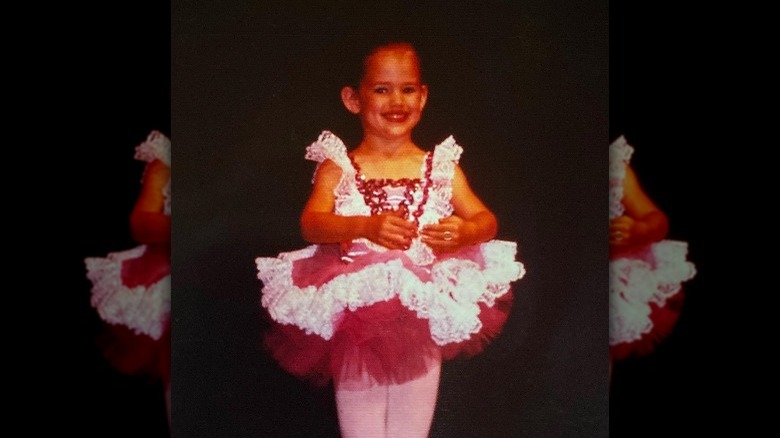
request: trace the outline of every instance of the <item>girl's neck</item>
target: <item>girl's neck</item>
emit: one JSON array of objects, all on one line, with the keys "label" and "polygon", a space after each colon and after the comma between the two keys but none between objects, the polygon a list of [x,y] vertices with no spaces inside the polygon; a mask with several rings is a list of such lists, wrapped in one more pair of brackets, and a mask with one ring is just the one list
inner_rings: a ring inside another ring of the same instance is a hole
[{"label": "girl's neck", "polygon": [[410,137],[404,137],[397,139],[389,139],[366,135],[359,145],[356,151],[360,151],[361,154],[378,156],[382,156],[386,158],[391,158],[406,155],[419,150]]}]

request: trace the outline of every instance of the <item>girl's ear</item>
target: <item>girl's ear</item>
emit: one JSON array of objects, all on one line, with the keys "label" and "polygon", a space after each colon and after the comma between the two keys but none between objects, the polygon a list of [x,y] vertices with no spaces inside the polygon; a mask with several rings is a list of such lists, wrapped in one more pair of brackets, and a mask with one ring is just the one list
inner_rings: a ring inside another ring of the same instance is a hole
[{"label": "girl's ear", "polygon": [[344,86],[341,91],[341,98],[344,105],[351,113],[356,114],[360,113],[360,104],[357,90],[350,86]]},{"label": "girl's ear", "polygon": [[420,111],[424,108],[427,101],[428,93],[428,89],[427,85],[423,84],[422,84],[420,89],[421,95],[421,102]]}]

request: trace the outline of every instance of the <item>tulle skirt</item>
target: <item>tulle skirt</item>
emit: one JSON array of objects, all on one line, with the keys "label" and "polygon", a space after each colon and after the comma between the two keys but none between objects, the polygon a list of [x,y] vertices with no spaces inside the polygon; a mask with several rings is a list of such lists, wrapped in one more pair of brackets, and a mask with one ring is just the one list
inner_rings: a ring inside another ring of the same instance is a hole
[{"label": "tulle skirt", "polygon": [[631,356],[642,356],[651,353],[673,330],[679,317],[684,301],[682,283],[693,278],[696,272],[694,265],[687,260],[687,243],[678,241],[665,240],[650,245],[634,252],[610,259],[610,293],[609,297],[610,323],[609,329],[610,341],[610,353],[614,360],[619,360]]},{"label": "tulle skirt", "polygon": [[345,262],[338,245],[317,245],[271,258],[258,258],[258,276],[264,283],[263,304],[275,322],[264,338],[265,346],[285,371],[319,385],[327,384],[332,378],[340,387],[359,388],[369,385],[399,383],[414,379],[426,373],[431,363],[441,358],[445,360],[479,354],[500,332],[510,312],[512,300],[511,282],[522,277],[525,271],[522,265],[514,260],[516,245],[510,242],[493,241],[463,249],[456,253],[438,258],[434,265],[417,266],[401,251],[374,252],[363,248]]},{"label": "tulle skirt", "polygon": [[144,374],[168,378],[170,369],[170,245],[142,245],[128,250],[110,253],[104,258],[89,258],[85,260],[88,279],[92,282],[91,303],[106,324],[106,331],[99,336],[98,344],[109,363],[119,371],[128,374]]}]

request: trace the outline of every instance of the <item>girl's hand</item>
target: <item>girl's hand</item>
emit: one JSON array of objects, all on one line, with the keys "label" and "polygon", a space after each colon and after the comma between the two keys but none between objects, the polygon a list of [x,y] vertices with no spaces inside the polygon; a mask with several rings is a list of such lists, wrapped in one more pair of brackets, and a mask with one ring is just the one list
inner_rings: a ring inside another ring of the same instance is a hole
[{"label": "girl's hand", "polygon": [[615,218],[610,222],[609,235],[609,244],[616,249],[625,249],[635,245],[636,229],[638,225],[637,221],[630,217],[624,215]]},{"label": "girl's hand", "polygon": [[398,249],[403,250],[409,249],[412,239],[417,236],[417,227],[413,222],[406,220],[402,217],[403,213],[399,212],[388,212],[370,217],[366,232],[366,237],[373,242],[392,250]]},{"label": "girl's hand", "polygon": [[453,252],[463,246],[471,243],[474,225],[469,222],[465,221],[456,215],[452,215],[439,221],[437,224],[431,224],[424,226],[421,232],[422,236],[421,240],[433,249],[434,253],[444,253]]}]

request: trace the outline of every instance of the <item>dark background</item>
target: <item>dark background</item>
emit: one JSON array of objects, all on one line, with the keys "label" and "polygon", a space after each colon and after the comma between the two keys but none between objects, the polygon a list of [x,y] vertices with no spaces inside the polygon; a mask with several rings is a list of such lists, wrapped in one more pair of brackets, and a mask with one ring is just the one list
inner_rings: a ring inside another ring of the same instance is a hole
[{"label": "dark background", "polygon": [[[616,365],[611,389],[609,426],[614,436],[652,436],[721,430],[733,424],[747,431],[756,415],[738,416],[767,385],[759,366],[766,361],[747,345],[754,326],[752,297],[766,297],[766,285],[749,285],[757,255],[735,256],[733,249],[765,224],[768,215],[744,196],[754,192],[754,160],[766,148],[765,127],[753,121],[741,124],[733,114],[752,107],[731,105],[753,71],[734,9],[684,10],[679,4],[610,2],[608,25],[604,5],[596,2],[533,2],[514,7],[496,4],[435,10],[390,3],[372,13],[343,1],[312,10],[295,4],[205,7],[194,1],[175,1],[172,59],[170,2],[151,0],[125,5],[48,5],[10,18],[30,21],[8,44],[16,62],[7,70],[21,80],[11,83],[7,172],[13,178],[5,193],[12,259],[10,274],[30,281],[7,292],[24,300],[12,316],[26,321],[12,386],[18,391],[12,422],[34,431],[74,432],[82,436],[167,436],[161,388],[111,371],[93,344],[102,326],[90,303],[83,258],[133,246],[127,221],[139,189],[143,164],[132,158],[134,148],[154,128],[171,135],[171,61],[174,65],[174,185],[178,186],[174,235],[176,342],[174,361],[177,436],[334,436],[336,428],[331,393],[313,391],[276,369],[259,348],[259,286],[251,259],[302,245],[295,226],[313,165],[303,160],[303,148],[327,127],[354,145],[357,129],[326,85],[331,49],[363,26],[400,22],[443,40],[430,103],[416,136],[425,148],[453,133],[465,149],[462,163],[481,197],[499,214],[502,238],[516,239],[530,274],[517,285],[518,303],[503,335],[480,358],[446,365],[433,430],[436,436],[604,436],[606,432],[606,322],[606,256],[606,207],[606,141],[624,133],[637,150],[632,161],[649,193],[671,218],[671,237],[687,241],[699,274],[686,285],[686,306],[676,331],[651,357]],[[605,133],[605,39],[609,28],[609,134]]]},{"label": "dark background", "polygon": [[721,66],[727,60],[720,48],[720,29],[696,19],[698,12],[655,5],[628,5],[624,2],[610,2],[610,142],[623,133],[636,150],[631,162],[646,192],[667,215],[670,221],[669,238],[689,242],[689,259],[697,268],[697,276],[684,284],[685,302],[681,316],[671,336],[650,356],[615,364],[610,395],[610,433],[615,436],[661,436],[719,431],[732,424],[748,429],[752,424],[737,419],[737,411],[749,401],[737,396],[748,363],[738,333],[751,324],[743,320],[745,301],[736,297],[752,288],[732,283],[743,275],[738,265],[752,263],[751,258],[731,257],[730,252],[742,239],[730,233],[742,229],[734,219],[743,213],[733,206],[741,204],[742,185],[750,182],[749,167],[743,167],[745,142],[733,141],[733,131],[746,129],[724,119],[723,97],[729,93]]},{"label": "dark background", "polygon": [[[100,9],[72,4],[60,11],[48,8],[52,22],[44,28],[51,33],[44,46],[31,51],[38,66],[34,83],[21,89],[36,108],[35,129],[23,131],[26,139],[18,149],[25,157],[12,166],[30,178],[24,183],[35,189],[10,188],[9,193],[24,193],[25,215],[14,215],[36,231],[23,235],[30,255],[20,259],[37,270],[26,277],[32,282],[19,292],[45,312],[45,336],[35,333],[43,326],[37,316],[31,324],[37,360],[24,360],[25,371],[35,375],[27,380],[19,380],[31,401],[18,404],[27,415],[23,430],[41,432],[50,428],[61,434],[88,437],[169,437],[162,386],[145,378],[124,376],[113,370],[103,358],[95,342],[104,327],[89,301],[91,284],[86,277],[84,257],[104,257],[107,253],[136,247],[129,230],[129,216],[140,189],[144,163],[134,159],[135,148],[155,129],[170,136],[170,2],[156,0],[135,2],[131,5],[103,5]],[[19,317],[30,314],[25,308],[20,308]],[[16,111],[30,118],[30,112]]]},{"label": "dark background", "polygon": [[172,127],[176,144],[173,185],[177,188],[173,238],[174,437],[338,436],[332,388],[317,391],[282,372],[261,348],[261,333],[265,326],[253,259],[304,246],[296,223],[309,191],[314,164],[303,159],[305,149],[324,128],[333,131],[353,147],[360,138],[358,122],[340,104],[342,55],[367,35],[404,33],[419,45],[430,88],[429,102],[414,138],[426,150],[452,133],[465,150],[461,163],[474,189],[500,220],[499,238],[520,242],[518,258],[525,263],[529,274],[515,285],[516,305],[503,333],[485,353],[470,360],[445,363],[431,437],[538,436],[606,436],[609,428],[607,365],[607,252],[608,14],[606,1],[536,1],[517,6],[495,1],[436,8],[391,1],[370,7],[360,3],[332,1],[321,6],[244,2],[207,6],[186,1],[173,4]]},{"label": "dark background", "polygon": [[[749,390],[761,392],[763,374],[746,368],[761,361],[746,343],[751,301],[734,296],[759,294],[767,288],[733,283],[756,257],[735,257],[727,252],[762,224],[762,212],[740,198],[753,190],[752,149],[766,145],[737,138],[735,133],[763,135],[763,125],[732,121],[726,99],[742,91],[728,66],[752,68],[732,57],[742,47],[730,20],[704,20],[699,10],[611,1],[607,25],[606,2],[530,2],[516,8],[491,2],[469,8],[450,4],[447,10],[388,4],[372,12],[344,1],[313,9],[294,4],[208,7],[177,0],[173,10],[173,60],[169,1],[149,0],[126,5],[49,5],[26,30],[48,38],[13,39],[11,55],[21,55],[11,70],[23,79],[12,85],[23,101],[12,108],[9,124],[22,141],[8,147],[8,172],[24,175],[8,187],[6,216],[19,225],[7,239],[22,241],[12,273],[32,280],[19,294],[25,300],[17,315],[29,319],[22,357],[17,410],[46,413],[35,423],[13,418],[31,430],[53,429],[88,436],[167,436],[161,387],[111,371],[93,343],[102,326],[90,303],[83,258],[133,247],[127,220],[139,189],[143,164],[132,158],[134,148],[154,128],[171,135],[171,61],[174,65],[174,184],[177,188],[174,260],[175,361],[177,436],[334,436],[336,429],[331,393],[313,391],[278,370],[259,349],[260,308],[252,258],[302,245],[295,226],[314,165],[303,160],[303,149],[323,129],[332,129],[353,145],[359,133],[328,85],[332,49],[363,29],[409,23],[415,34],[446,40],[434,51],[431,101],[415,138],[426,148],[452,133],[465,148],[462,164],[476,189],[501,219],[501,238],[518,240],[529,275],[517,284],[517,305],[503,335],[480,358],[445,365],[433,436],[605,436],[607,427],[606,350],[606,281],[606,140],[624,133],[637,150],[632,162],[651,196],[671,218],[670,237],[687,241],[699,274],[686,285],[686,305],[676,331],[653,356],[616,365],[610,395],[610,430],[616,437],[715,431],[735,423],[750,428],[732,410],[751,405]],[[609,28],[609,131],[607,135],[605,37]],[[31,309],[43,308],[44,324]],[[751,225],[738,228],[737,215]]]}]

